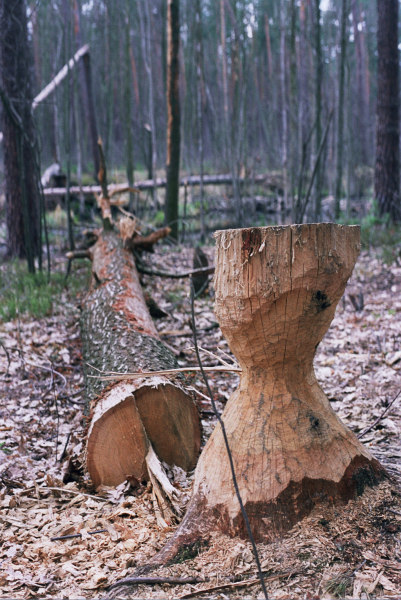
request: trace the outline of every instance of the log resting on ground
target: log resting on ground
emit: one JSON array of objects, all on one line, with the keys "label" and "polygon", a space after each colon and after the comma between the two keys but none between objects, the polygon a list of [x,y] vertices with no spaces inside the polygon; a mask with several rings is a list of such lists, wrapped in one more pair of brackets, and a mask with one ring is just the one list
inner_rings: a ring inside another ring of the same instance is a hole
[{"label": "log resting on ground", "polygon": [[146,456],[151,443],[160,460],[187,470],[195,468],[200,446],[200,425],[198,413],[192,398],[178,379],[172,380],[162,376],[114,382],[110,385],[99,378],[88,377],[95,373],[91,366],[102,372],[114,372],[123,373],[172,369],[177,367],[175,356],[160,340],[147,308],[132,253],[123,248],[122,241],[112,229],[101,233],[97,242],[90,250],[92,261],[92,279],[91,288],[83,302],[81,324],[86,392],[91,414],[87,445],[87,467],[95,486],[103,485],[116,485],[128,479],[135,483],[148,479]]}]

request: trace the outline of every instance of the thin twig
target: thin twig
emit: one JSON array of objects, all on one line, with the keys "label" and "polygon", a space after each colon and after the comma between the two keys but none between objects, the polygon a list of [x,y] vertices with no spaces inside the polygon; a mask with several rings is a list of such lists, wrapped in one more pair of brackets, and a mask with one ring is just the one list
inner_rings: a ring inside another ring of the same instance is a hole
[{"label": "thin twig", "polygon": [[107,375],[87,375],[91,378],[97,378],[102,381],[128,380],[136,378],[147,378],[162,375],[173,375],[188,372],[202,372],[202,370],[206,372],[235,372],[240,373],[242,372],[241,368],[232,366],[228,367],[224,366],[202,367],[191,366],[189,367],[184,367],[180,368],[156,371],[128,373],[125,374],[109,371]]},{"label": "thin twig", "polygon": [[93,495],[87,494],[80,491],[72,490],[67,488],[55,487],[39,487],[39,492],[42,491],[56,491],[63,492],[75,495],[79,495],[99,501],[107,502],[108,500],[104,498]]},{"label": "thin twig", "polygon": [[54,372],[53,365],[51,362],[51,388],[53,392],[53,397],[55,406],[56,414],[56,423],[57,421],[56,433],[55,457],[56,463],[57,461],[57,453],[59,434],[60,418],[58,406],[58,396],[57,392],[55,388],[54,377]]},{"label": "thin twig", "polygon": [[56,375],[61,379],[62,379],[63,384],[63,388],[67,386],[67,381],[64,375],[55,370],[51,364],[51,367],[48,367],[41,365],[36,364],[28,360],[25,360],[25,364],[29,365],[35,368],[37,368],[41,370],[47,371]]},{"label": "thin twig", "polygon": [[208,580],[197,577],[185,578],[157,577],[130,577],[118,581],[111,585],[108,589],[109,590],[119,587],[123,585],[155,585],[160,584],[181,585],[202,583]]},{"label": "thin twig", "polygon": [[[202,594],[213,592],[222,589],[227,589],[241,587],[246,587],[251,586],[255,584],[260,583],[260,578],[253,578],[255,579],[244,580],[236,582],[224,583],[212,587],[201,589],[195,590],[191,592],[185,594],[178,597],[178,600],[182,600],[196,596]],[[266,581],[273,581],[289,575],[293,575],[295,573],[291,572],[271,576],[263,579]]]},{"label": "thin twig", "polygon": [[62,452],[60,456],[59,460],[60,464],[63,460],[66,454],[66,450],[71,436],[71,432],[69,432],[67,438]]},{"label": "thin twig", "polygon": [[[50,540],[53,541],[65,540],[77,538],[83,537],[82,536],[81,532],[77,534],[67,534],[67,535],[51,537]],[[107,532],[107,529],[102,529],[100,530],[92,531],[88,531],[87,534],[89,535],[93,535],[101,533]]]},{"label": "thin twig", "polygon": [[365,435],[369,432],[381,421],[400,395],[401,394],[401,390],[399,390],[395,397],[394,397],[385,409],[377,419],[368,427],[356,436],[359,438],[359,439]]},{"label": "thin twig", "polygon": [[[238,368],[238,365],[233,363],[230,364],[221,357],[220,357],[211,351],[200,346],[198,346],[198,349],[202,352],[213,358],[218,360],[219,363],[224,366],[229,367],[234,367]],[[186,349],[189,351],[195,351],[195,347],[190,347]]]},{"label": "thin twig", "polygon": [[77,259],[84,259],[86,258],[91,259],[92,257],[90,251],[87,249],[78,249],[76,250],[67,252],[65,256],[69,261]]},{"label": "thin twig", "polygon": [[252,547],[260,582],[265,599],[268,600],[267,590],[264,582],[263,575],[258,552],[246,510],[242,500],[235,471],[234,463],[224,423],[217,409],[211,388],[205,372],[207,368],[202,366],[201,358],[198,347],[196,326],[195,319],[194,298],[195,294],[193,283],[191,279],[191,315],[193,335],[195,350],[200,369],[209,394],[214,413],[220,425],[229,461],[232,478],[235,491],[246,527],[247,531]]}]

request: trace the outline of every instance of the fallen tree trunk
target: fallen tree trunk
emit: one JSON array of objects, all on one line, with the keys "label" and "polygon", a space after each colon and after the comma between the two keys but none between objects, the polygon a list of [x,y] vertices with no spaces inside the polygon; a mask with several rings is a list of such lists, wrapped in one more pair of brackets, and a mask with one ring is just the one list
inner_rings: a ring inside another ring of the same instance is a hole
[{"label": "fallen tree trunk", "polygon": [[[361,494],[366,486],[373,486],[387,475],[379,463],[335,414],[315,377],[313,359],[318,345],[330,324],[359,252],[359,228],[324,224],[220,231],[216,234],[217,246],[215,281],[216,298],[215,311],[222,330],[242,369],[240,385],[228,401],[222,417],[235,471],[238,486],[254,538],[260,541],[269,541],[290,528],[320,502],[345,502]],[[232,535],[247,537],[247,531],[234,486],[230,463],[221,426],[217,425],[200,457],[195,473],[193,494],[185,517],[172,541],[152,560],[153,566],[170,560],[182,547],[216,530]]]},{"label": "fallen tree trunk", "polygon": [[91,415],[87,444],[87,467],[94,485],[117,485],[127,479],[136,482],[149,479],[147,456],[149,449],[153,447],[159,459],[187,470],[195,468],[200,446],[200,425],[197,410],[191,397],[178,380],[171,380],[159,375],[130,381],[117,381],[110,385],[99,377],[91,377],[94,371],[89,364],[101,372],[116,372],[121,373],[172,369],[177,366],[175,357],[160,340],[147,308],[133,257],[114,230],[103,231],[95,245],[89,250],[92,260],[92,286],[83,303],[81,324],[86,392]]},{"label": "fallen tree trunk", "polygon": [[[282,181],[280,176],[258,174],[251,178],[246,178],[240,177],[236,180],[240,184],[250,183],[252,182],[264,185],[268,188],[282,194]],[[228,174],[219,174],[215,175],[203,175],[203,185],[229,185],[233,183],[232,175]],[[144,180],[135,182],[135,188],[138,190],[149,190],[161,187],[166,187],[166,178],[158,178],[155,180]],[[71,194],[77,194],[82,193],[86,195],[93,195],[101,193],[101,186],[94,185],[90,186],[71,186],[69,190]],[[180,186],[191,186],[200,185],[201,181],[200,175],[180,178]],[[63,196],[67,192],[66,188],[47,188],[43,191],[45,196]],[[128,187],[127,183],[110,185],[110,194],[121,191],[125,191]]]}]

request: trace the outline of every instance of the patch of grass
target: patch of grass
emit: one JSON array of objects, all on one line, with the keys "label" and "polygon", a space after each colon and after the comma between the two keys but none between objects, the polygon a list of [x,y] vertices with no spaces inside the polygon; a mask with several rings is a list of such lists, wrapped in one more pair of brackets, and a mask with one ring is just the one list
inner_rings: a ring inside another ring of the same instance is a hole
[{"label": "patch of grass", "polygon": [[187,544],[182,545],[177,553],[174,558],[170,560],[167,564],[170,565],[176,564],[180,564],[184,562],[195,558],[205,549],[209,546],[207,540],[197,539],[195,542]]},{"label": "patch of grass", "polygon": [[158,210],[154,216],[153,219],[153,223],[155,227],[162,227],[164,224],[165,214],[164,216],[164,211],[160,210]]},{"label": "patch of grass", "polygon": [[[361,240],[362,248],[367,249],[373,248],[378,250],[382,259],[385,264],[390,265],[395,262],[399,265],[401,258],[401,225],[396,225],[391,223],[388,215],[380,216],[378,209],[377,204],[373,203],[371,210],[360,222],[361,230]],[[358,220],[352,219],[340,219],[342,223],[350,225],[355,224],[359,224]]]},{"label": "patch of grass", "polygon": [[325,587],[325,591],[329,593],[333,598],[343,598],[346,596],[347,592],[351,590],[353,580],[352,576],[352,572],[348,571],[344,571],[339,573],[335,575],[326,583]]},{"label": "patch of grass", "polygon": [[[36,318],[41,318],[61,309],[65,296],[65,272],[52,272],[49,279],[46,272],[28,273],[25,261],[13,261],[3,265],[0,271],[0,320],[7,321],[14,319],[19,315],[26,314]],[[67,282],[69,295],[73,298],[86,287],[88,276],[88,268],[82,264],[77,267],[73,266],[73,270]]]},{"label": "patch of grass", "polygon": [[0,451],[1,451],[5,454],[9,455],[12,454],[12,450],[5,445],[5,442],[0,442]]}]

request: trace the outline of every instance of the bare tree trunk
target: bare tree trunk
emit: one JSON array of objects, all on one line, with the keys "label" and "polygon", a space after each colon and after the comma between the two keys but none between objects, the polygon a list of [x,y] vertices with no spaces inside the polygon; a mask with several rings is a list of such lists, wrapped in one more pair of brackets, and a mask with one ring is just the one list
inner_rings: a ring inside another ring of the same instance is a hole
[{"label": "bare tree trunk", "polygon": [[[265,14],[264,21],[264,26],[266,42],[267,61],[268,69],[269,79],[271,82],[273,75],[273,63],[272,58],[271,41],[270,36],[269,19],[267,14]],[[282,9],[280,5],[280,14]]]},{"label": "bare tree trunk", "polygon": [[94,164],[94,172],[95,180],[97,180],[97,175],[99,168],[99,158],[97,150],[97,145],[98,137],[96,121],[96,112],[93,97],[92,82],[91,65],[90,54],[86,53],[83,58],[83,62],[84,66],[89,110],[89,125],[92,153]]},{"label": "bare tree trunk", "polygon": [[73,87],[74,85],[74,103],[73,101],[74,116],[76,139],[76,147],[77,169],[77,176],[78,184],[80,189],[79,198],[79,210],[81,218],[84,216],[85,210],[85,200],[84,195],[82,191],[83,160],[82,143],[82,134],[81,127],[80,116],[78,108],[78,102],[75,100],[78,96],[76,92],[77,86],[77,78],[75,73]]},{"label": "bare tree trunk", "polygon": [[8,256],[26,257],[30,272],[35,272],[35,258],[39,258],[41,254],[40,225],[40,201],[38,159],[32,112],[32,98],[29,67],[31,62],[29,54],[26,9],[25,0],[17,0],[13,2],[2,0],[0,4],[0,47],[1,99],[3,104],[4,142],[4,160]]},{"label": "bare tree trunk", "polygon": [[179,192],[180,145],[180,104],[179,81],[179,52],[180,42],[179,0],[167,0],[167,153],[166,174],[167,180],[165,206],[165,223],[171,227],[171,237],[178,240]]},{"label": "bare tree trunk", "polygon": [[[155,113],[154,98],[154,92],[152,66],[152,59],[151,28],[150,17],[149,0],[144,1],[145,8],[143,9],[142,3],[138,3],[138,10],[141,34],[142,55],[146,72],[148,87],[148,119],[149,123],[145,125],[145,129],[148,133],[149,141],[149,163],[152,173],[152,178],[156,178],[156,164],[157,160],[156,147]],[[152,193],[154,207],[157,203],[157,193],[156,188],[152,188]]]},{"label": "bare tree trunk", "polygon": [[[296,200],[296,206],[302,206],[302,193],[305,177],[307,173],[310,160],[309,144],[311,135],[309,102],[308,91],[308,83],[309,79],[308,75],[307,36],[307,4],[306,0],[300,0],[299,10],[300,20],[299,62],[299,93],[298,116],[298,126],[299,132],[298,139],[299,147],[298,156],[303,158],[298,159],[301,164],[299,177],[298,196]],[[299,211],[295,207],[295,214]]]},{"label": "bare tree trunk", "polygon": [[229,112],[228,89],[227,61],[226,46],[226,32],[225,9],[225,0],[220,0],[220,33],[221,49],[222,71],[223,101],[223,113],[224,117],[223,128],[224,150],[224,157],[227,165],[229,162],[228,158],[229,150],[228,138],[229,136]]},{"label": "bare tree trunk", "polygon": [[[317,156],[320,147],[322,135],[322,121],[321,117],[322,111],[322,87],[323,83],[322,78],[322,59],[321,36],[321,21],[320,0],[315,0],[315,60],[316,64],[315,71],[315,102],[316,124],[315,149],[315,156]],[[322,180],[322,170],[321,165],[322,161],[319,161],[317,168],[315,184],[315,204],[314,208],[315,222],[319,222],[321,218]]]},{"label": "bare tree trunk", "polygon": [[280,0],[279,12],[280,10],[280,75],[281,109],[282,134],[281,137],[281,160],[283,176],[283,180],[284,196],[283,200],[285,209],[288,208],[288,154],[287,150],[288,138],[287,100],[286,79],[286,50],[285,27],[285,8],[282,2]]},{"label": "bare tree trunk", "polygon": [[203,57],[202,34],[202,19],[201,4],[200,0],[196,0],[196,58],[197,104],[198,138],[198,143],[200,187],[199,191],[200,195],[200,206],[201,240],[204,241],[205,237],[205,219],[204,196],[204,164],[203,117]]},{"label": "bare tree trunk", "polygon": [[359,163],[361,165],[369,165],[369,148],[367,139],[368,125],[368,106],[369,100],[364,79],[365,77],[365,67],[366,58],[363,46],[363,34],[361,28],[363,24],[360,14],[359,0],[352,0],[351,6],[352,10],[355,45],[356,69],[356,80],[357,102],[354,102],[354,116],[357,134]]},{"label": "bare tree trunk", "polygon": [[346,27],[348,11],[347,6],[347,0],[342,0],[341,26],[340,41],[339,74],[339,90],[338,105],[337,128],[337,149],[336,172],[335,195],[335,206],[334,211],[335,219],[338,219],[340,215],[340,202],[343,186],[342,182],[343,176],[343,147],[344,141],[343,137],[344,123],[344,94],[345,72],[345,68],[347,45],[347,31]]},{"label": "bare tree trunk", "polygon": [[75,246],[73,228],[73,221],[71,211],[71,195],[70,191],[71,177],[71,133],[73,121],[73,113],[72,109],[73,97],[73,82],[71,78],[71,68],[68,59],[71,53],[72,43],[72,39],[70,26],[71,22],[70,15],[70,5],[69,0],[63,0],[62,7],[64,21],[66,24],[64,32],[64,52],[66,57],[67,71],[65,96],[64,115],[65,120],[64,125],[66,164],[66,201],[67,223],[69,243],[69,250],[74,250]]},{"label": "bare tree trunk", "polygon": [[[132,97],[131,88],[132,82],[131,71],[130,42],[130,5],[129,0],[127,0],[125,8],[125,65],[125,79],[124,100],[125,116],[126,154],[126,171],[128,186],[132,189],[134,180],[133,138],[132,123]],[[131,191],[129,194],[129,208],[130,212],[134,212],[134,196]]]},{"label": "bare tree trunk", "polygon": [[375,195],[381,215],[388,214],[395,223],[401,221],[400,190],[399,128],[399,59],[397,26],[398,28],[398,0],[378,0],[378,30],[377,34],[378,56],[378,76],[376,150],[375,181]]}]

